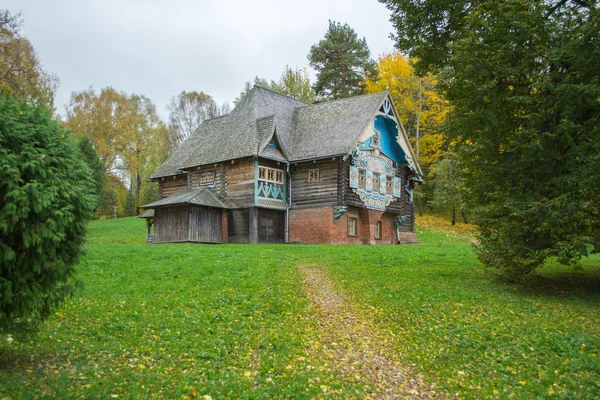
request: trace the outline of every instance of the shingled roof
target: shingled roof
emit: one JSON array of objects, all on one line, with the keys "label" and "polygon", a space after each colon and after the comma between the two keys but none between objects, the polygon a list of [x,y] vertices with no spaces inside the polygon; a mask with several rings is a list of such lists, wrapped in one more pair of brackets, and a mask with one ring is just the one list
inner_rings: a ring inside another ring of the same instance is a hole
[{"label": "shingled roof", "polygon": [[[302,101],[259,87],[255,86],[233,110],[230,114],[203,122],[197,133],[184,142],[158,169],[150,178],[158,178],[177,174],[183,169],[235,159],[259,155],[280,161],[298,161],[345,154],[349,153],[361,134],[367,126],[388,94],[384,92],[311,105]],[[264,147],[275,133],[279,147],[275,150]]]},{"label": "shingled roof", "polygon": [[189,191],[182,190],[174,193],[168,197],[159,200],[142,206],[144,208],[153,208],[168,206],[188,204],[218,208],[236,208],[236,205],[230,199],[221,199],[209,189],[205,187],[200,188]]},{"label": "shingled roof", "polygon": [[296,108],[308,105],[308,103],[259,87],[255,86],[233,110],[230,114],[203,122],[197,132],[180,146],[158,169],[150,178],[156,178],[178,174],[178,170],[201,165],[258,155],[260,151],[259,147],[271,138],[264,136],[269,131],[269,126],[276,125],[279,143],[285,149],[291,139],[293,115]]},{"label": "shingled roof", "polygon": [[349,153],[361,134],[372,120],[375,114],[388,94],[387,92],[365,95],[321,103],[297,109],[294,118],[294,132],[290,149],[287,154],[290,161],[295,161],[318,158]]}]

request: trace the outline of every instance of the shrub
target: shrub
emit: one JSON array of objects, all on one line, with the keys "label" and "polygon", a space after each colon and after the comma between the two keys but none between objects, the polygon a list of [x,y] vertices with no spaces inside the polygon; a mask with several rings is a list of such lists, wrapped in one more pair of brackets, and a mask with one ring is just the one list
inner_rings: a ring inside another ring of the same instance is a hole
[{"label": "shrub", "polygon": [[0,329],[7,331],[19,331],[33,328],[73,291],[75,278],[75,266],[82,252],[88,218],[92,217],[95,206],[94,185],[90,169],[82,159],[75,143],[57,121],[53,120],[48,109],[31,105],[10,95],[0,93]]}]

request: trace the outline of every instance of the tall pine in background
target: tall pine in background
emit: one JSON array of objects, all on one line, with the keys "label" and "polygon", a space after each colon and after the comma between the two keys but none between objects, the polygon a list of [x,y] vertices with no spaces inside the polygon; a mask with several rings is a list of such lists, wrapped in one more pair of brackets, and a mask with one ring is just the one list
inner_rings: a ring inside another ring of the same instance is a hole
[{"label": "tall pine in background", "polygon": [[319,43],[312,46],[308,55],[310,66],[317,71],[317,81],[314,85],[314,89],[318,96],[329,100],[350,97],[364,93],[366,78],[376,79],[377,73],[376,64],[371,58],[370,52],[365,38],[359,39],[354,30],[347,24],[343,24],[333,21],[329,21],[329,27],[324,38]]}]

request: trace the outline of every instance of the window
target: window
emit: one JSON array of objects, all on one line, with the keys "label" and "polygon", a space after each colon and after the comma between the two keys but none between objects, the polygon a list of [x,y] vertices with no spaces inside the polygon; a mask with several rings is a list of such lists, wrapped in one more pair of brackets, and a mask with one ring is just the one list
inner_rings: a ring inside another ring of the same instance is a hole
[{"label": "window", "polygon": [[358,174],[358,188],[360,189],[364,189],[365,187],[365,170],[363,169],[359,169]]},{"label": "window", "polygon": [[202,185],[210,185],[214,183],[215,181],[215,173],[214,169],[209,171],[205,171],[199,174],[197,185],[199,186]]},{"label": "window", "polygon": [[284,171],[280,169],[271,168],[262,166],[259,166],[258,177],[259,180],[277,184],[284,184]]},{"label": "window", "polygon": [[348,235],[351,236],[357,236],[357,218],[355,217],[348,217]]},{"label": "window", "polygon": [[379,134],[377,133],[375,133],[371,138],[371,147],[375,148],[379,148],[380,146]]},{"label": "window", "polygon": [[373,191],[375,192],[379,192],[380,184],[380,174],[375,172],[373,174]]},{"label": "window", "polygon": [[392,177],[390,176],[386,176],[386,193],[388,194],[392,194]]},{"label": "window", "polygon": [[381,239],[382,237],[382,223],[383,222],[379,221],[376,223],[375,230],[375,239]]},{"label": "window", "polygon": [[308,181],[309,183],[314,182],[319,182],[320,178],[320,173],[319,169],[309,169],[308,174]]}]

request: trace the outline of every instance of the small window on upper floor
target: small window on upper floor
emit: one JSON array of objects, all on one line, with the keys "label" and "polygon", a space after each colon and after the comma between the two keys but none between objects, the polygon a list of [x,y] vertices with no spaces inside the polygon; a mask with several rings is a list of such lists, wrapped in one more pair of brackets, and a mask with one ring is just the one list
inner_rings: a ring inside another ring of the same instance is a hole
[{"label": "small window on upper floor", "polygon": [[273,148],[277,148],[276,142],[275,141],[275,137],[272,137],[270,141],[267,143],[267,147]]},{"label": "small window on upper floor", "polygon": [[284,184],[284,171],[281,169],[277,169],[263,166],[259,166],[258,175],[258,180],[276,184]]},{"label": "small window on upper floor", "polygon": [[373,191],[375,192],[379,192],[380,184],[380,174],[376,172],[373,172]]},{"label": "small window on upper floor", "polygon": [[363,169],[359,169],[358,172],[358,188],[360,189],[364,189],[365,187],[365,170]]},{"label": "small window on upper floor", "polygon": [[374,148],[380,148],[380,137],[379,133],[376,132],[371,138],[371,147]]},{"label": "small window on upper floor", "polygon": [[318,182],[320,181],[320,171],[317,167],[317,169],[309,169],[308,174],[308,181],[309,183]]}]

